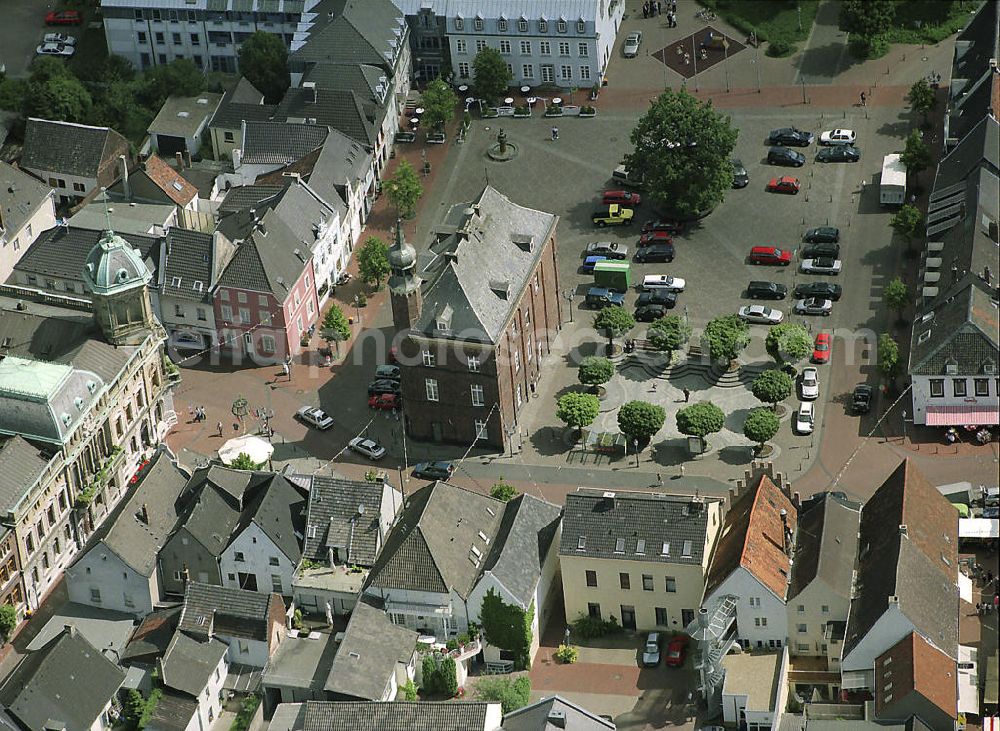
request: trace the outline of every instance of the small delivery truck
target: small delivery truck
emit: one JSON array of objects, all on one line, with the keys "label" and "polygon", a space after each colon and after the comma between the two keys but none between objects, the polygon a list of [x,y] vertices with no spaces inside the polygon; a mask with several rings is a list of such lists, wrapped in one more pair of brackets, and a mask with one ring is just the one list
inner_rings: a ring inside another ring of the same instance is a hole
[{"label": "small delivery truck", "polygon": [[891,154],[884,157],[880,182],[880,204],[885,205],[901,205],[905,202],[906,188],[906,169],[901,160],[901,154]]},{"label": "small delivery truck", "polygon": [[627,292],[631,284],[630,273],[630,265],[628,261],[606,260],[597,263],[594,268],[594,286],[608,289],[614,292],[622,293]]}]

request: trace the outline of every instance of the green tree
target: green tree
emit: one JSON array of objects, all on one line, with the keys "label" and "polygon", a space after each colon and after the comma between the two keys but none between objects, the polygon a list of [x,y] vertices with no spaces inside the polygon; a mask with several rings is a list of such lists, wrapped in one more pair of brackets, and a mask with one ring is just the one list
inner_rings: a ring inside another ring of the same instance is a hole
[{"label": "green tree", "polygon": [[583,384],[595,387],[599,386],[609,381],[613,376],[615,372],[615,368],[614,363],[607,358],[598,356],[590,356],[583,359],[579,367],[578,374],[579,381]]},{"label": "green tree", "polygon": [[18,617],[17,612],[14,606],[10,604],[5,603],[0,606],[0,637],[4,643],[8,641],[18,623]]},{"label": "green tree", "polygon": [[920,210],[915,206],[908,204],[904,204],[892,218],[890,224],[894,230],[906,238],[908,244],[912,244],[913,241],[921,236],[924,230],[925,220]]},{"label": "green tree", "polygon": [[880,371],[891,384],[900,371],[901,367],[899,356],[899,346],[897,342],[891,335],[884,333],[878,338],[877,349],[878,366]]},{"label": "green tree", "polygon": [[436,130],[451,122],[454,117],[459,100],[452,87],[440,78],[430,82],[421,95],[421,105],[424,110],[422,123]]},{"label": "green tree", "polygon": [[654,321],[650,326],[647,332],[647,343],[657,350],[668,353],[668,357],[676,350],[682,347],[690,338],[692,330],[689,324],[679,315],[671,314]]},{"label": "green tree", "polygon": [[896,11],[896,3],[892,0],[843,0],[840,5],[839,27],[858,38],[852,40],[865,55],[872,55],[875,50],[885,46],[884,36],[891,29]]},{"label": "green tree", "polygon": [[266,103],[275,104],[279,102],[290,84],[287,47],[279,35],[263,31],[257,31],[241,44],[238,54],[239,70],[255,88],[264,95]]},{"label": "green tree", "polygon": [[620,337],[633,328],[636,324],[633,316],[622,307],[618,306],[609,306],[601,310],[594,318],[594,325],[595,329],[604,333],[608,338],[608,352],[612,353],[615,338]]},{"label": "green tree", "polygon": [[473,62],[473,70],[474,86],[479,96],[485,99],[492,105],[505,94],[512,79],[511,73],[508,69],[506,61],[496,48],[485,48],[477,53]]},{"label": "green tree", "polygon": [[768,353],[778,365],[788,362],[795,362],[800,360],[810,353],[812,349],[812,340],[805,327],[797,323],[785,322],[771,327],[765,340],[765,346]]},{"label": "green tree", "polygon": [[521,676],[515,679],[507,677],[484,677],[476,683],[476,697],[481,700],[491,702],[500,702],[502,711],[505,715],[527,705],[530,699],[531,684],[528,676]]},{"label": "green tree", "polygon": [[66,64],[62,59],[49,56],[43,56],[36,58],[31,67],[29,82],[33,84],[38,83],[43,83],[56,78],[74,77]]},{"label": "green tree", "polygon": [[500,476],[499,481],[492,486],[490,494],[493,498],[504,502],[508,502],[519,494],[515,487],[506,482]]},{"label": "green tree", "polygon": [[320,332],[321,336],[328,344],[332,342],[337,343],[336,347],[339,354],[339,342],[348,340],[351,334],[351,330],[349,322],[342,309],[337,304],[332,304],[327,311],[321,324]]},{"label": "green tree", "polygon": [[931,156],[930,151],[923,139],[921,132],[915,128],[907,138],[904,149],[899,158],[906,168],[907,172],[916,175],[929,167],[931,162]]},{"label": "green tree", "polygon": [[480,618],[484,634],[490,644],[514,654],[516,670],[528,669],[530,662],[530,649],[533,635],[532,630],[532,623],[534,615],[534,604],[530,606],[526,612],[516,605],[505,603],[497,592],[491,588],[483,598],[480,613]]},{"label": "green tree", "polygon": [[438,669],[441,689],[444,694],[449,697],[454,697],[458,692],[456,661],[449,655],[445,655],[442,659]]},{"label": "green tree", "polygon": [[765,408],[757,408],[749,411],[743,426],[743,434],[752,441],[758,444],[759,448],[763,448],[764,444],[776,434],[780,426],[780,420],[773,410]]},{"label": "green tree", "polygon": [[883,292],[883,299],[886,305],[892,310],[896,312],[897,317],[901,318],[903,312],[909,303],[911,296],[908,288],[901,278],[897,276],[885,285]]},{"label": "green tree", "polygon": [[17,79],[7,78],[0,81],[0,109],[19,113],[23,111],[25,107],[25,102],[29,93],[29,81],[22,79]]},{"label": "green tree", "polygon": [[709,434],[718,432],[723,428],[725,421],[725,415],[719,407],[713,403],[706,401],[701,401],[679,410],[676,415],[677,426],[679,432],[686,435],[704,438]]},{"label": "green tree", "polygon": [[664,426],[666,415],[665,410],[658,405],[640,401],[631,401],[622,405],[619,410],[617,419],[620,430],[630,440],[637,440],[641,443],[647,442]]},{"label": "green tree", "polygon": [[169,96],[195,96],[205,89],[205,76],[189,59],[176,59],[168,64],[147,69],[140,78],[137,87],[137,97],[141,104],[152,110],[158,110]]},{"label": "green tree", "polygon": [[123,80],[114,80],[107,84],[95,104],[92,121],[95,124],[111,127],[137,144],[143,140],[154,114],[138,103],[135,93],[135,83]]},{"label": "green tree", "polygon": [[369,237],[364,243],[358,252],[359,272],[362,279],[368,286],[376,289],[380,288],[390,271],[388,255],[389,249],[385,242],[376,237]]},{"label": "green tree", "polygon": [[427,654],[422,657],[421,664],[421,671],[422,679],[421,686],[429,695],[438,692],[440,688],[439,681],[438,664],[435,655],[431,654]]},{"label": "green tree", "polygon": [[79,123],[89,122],[93,103],[89,93],[79,80],[71,75],[53,77],[41,82],[32,81],[29,86],[29,93],[25,100],[25,116]]},{"label": "green tree", "polygon": [[240,452],[237,456],[229,465],[232,469],[254,471],[262,469],[266,464],[266,462],[255,462],[248,453]]},{"label": "green tree", "polygon": [[755,378],[751,386],[751,392],[759,401],[772,404],[772,409],[776,409],[777,404],[790,396],[794,388],[794,381],[790,375],[780,370],[765,370]]},{"label": "green tree", "polygon": [[423,189],[416,172],[411,164],[405,158],[400,163],[394,175],[384,181],[383,186],[387,193],[390,201],[396,209],[399,215],[405,218],[412,218],[416,210],[416,205],[423,193]]},{"label": "green tree", "polygon": [[235,719],[229,731],[246,731],[250,726],[258,707],[262,700],[262,696],[256,693],[252,693],[244,698],[241,703]]},{"label": "green tree", "polygon": [[570,392],[560,397],[557,403],[556,416],[568,426],[578,429],[588,426],[595,420],[599,413],[600,407],[600,402],[597,396],[589,393]]},{"label": "green tree", "polygon": [[926,79],[920,79],[911,86],[908,97],[911,111],[923,115],[923,122],[925,126],[929,125],[929,114],[937,105],[937,97],[934,88],[930,85]]},{"label": "green tree", "polygon": [[408,680],[405,684],[400,687],[404,695],[404,699],[409,702],[416,701],[418,697],[417,688],[412,680]]},{"label": "green tree", "polygon": [[729,118],[715,111],[710,101],[703,102],[682,90],[678,92],[667,90],[654,100],[649,109],[639,120],[631,135],[634,151],[625,156],[625,164],[631,175],[636,174],[643,179],[650,198],[655,207],[672,216],[690,216],[708,212],[723,200],[732,183],[732,169],[729,160],[736,143],[738,132],[731,124]]},{"label": "green tree", "polygon": [[706,326],[703,332],[703,341],[707,343],[710,356],[712,360],[723,362],[734,361],[750,342],[750,332],[748,324],[739,318],[738,315],[732,314],[718,317],[710,321]]}]

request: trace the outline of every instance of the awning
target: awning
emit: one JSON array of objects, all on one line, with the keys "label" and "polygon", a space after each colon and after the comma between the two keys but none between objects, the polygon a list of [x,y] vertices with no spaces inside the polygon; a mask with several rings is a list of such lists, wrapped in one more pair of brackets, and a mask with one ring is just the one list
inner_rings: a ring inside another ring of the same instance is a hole
[{"label": "awning", "polygon": [[959,525],[959,538],[981,538],[986,539],[991,538],[995,539],[1000,537],[1000,519],[980,518],[960,518]]},{"label": "awning", "polygon": [[971,604],[973,596],[972,580],[962,572],[958,572],[958,584],[960,592],[960,598],[964,601]]},{"label": "awning", "polygon": [[229,668],[227,676],[224,682],[224,688],[230,690],[241,692],[257,692],[260,688],[262,669],[252,666],[241,664],[231,664]]},{"label": "awning", "polygon": [[958,688],[959,692],[958,705],[958,711],[979,716],[977,654],[976,648],[959,645],[958,650],[959,657],[958,670]]},{"label": "awning", "polygon": [[961,406],[927,406],[926,415],[926,425],[931,426],[996,425],[1000,422],[1000,410],[995,406],[969,404]]}]

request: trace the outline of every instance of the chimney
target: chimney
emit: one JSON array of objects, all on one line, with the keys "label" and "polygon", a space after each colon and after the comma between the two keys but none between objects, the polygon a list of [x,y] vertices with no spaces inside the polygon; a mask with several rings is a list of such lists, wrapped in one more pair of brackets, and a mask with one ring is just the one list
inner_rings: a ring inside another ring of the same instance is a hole
[{"label": "chimney", "polygon": [[190,168],[192,165],[192,156],[190,150],[185,149],[183,153],[184,164],[185,168]]},{"label": "chimney", "polygon": [[234,148],[231,153],[231,157],[234,170],[238,170],[240,168],[242,159],[242,152],[239,148]]},{"label": "chimney", "polygon": [[65,632],[71,637],[77,637],[77,627],[73,624],[65,624],[64,627]]},{"label": "chimney", "polygon": [[334,557],[334,551],[332,547],[328,547],[327,551],[328,555],[328,561],[331,568],[335,566]]},{"label": "chimney", "polygon": [[304,94],[304,99],[307,104],[315,104],[317,101],[317,92],[315,82],[310,81],[308,82],[303,82],[302,87]]},{"label": "chimney", "polygon": [[990,268],[987,264],[984,268],[982,276],[983,280],[988,284],[991,284],[992,280],[992,273]]},{"label": "chimney", "polygon": [[565,711],[561,710],[553,709],[548,712],[547,721],[553,728],[566,729],[566,716]]},{"label": "chimney", "polygon": [[801,502],[800,493],[796,491],[792,493],[791,501],[796,510],[800,510]]},{"label": "chimney", "polygon": [[123,190],[126,200],[131,200],[131,192],[129,180],[128,165],[128,158],[124,155],[120,155],[119,160],[120,174],[123,186]]},{"label": "chimney", "polygon": [[183,583],[186,586],[190,581],[190,573],[188,567],[185,562],[182,569]]},{"label": "chimney", "polygon": [[149,517],[147,504],[143,503],[139,512],[139,518],[144,524],[149,525]]},{"label": "chimney", "polygon": [[607,491],[603,493],[603,498],[606,505],[608,509],[615,509],[615,503],[616,493],[612,491]]},{"label": "chimney", "polygon": [[183,154],[178,150],[175,154],[175,163],[178,171],[183,170],[184,166]]}]

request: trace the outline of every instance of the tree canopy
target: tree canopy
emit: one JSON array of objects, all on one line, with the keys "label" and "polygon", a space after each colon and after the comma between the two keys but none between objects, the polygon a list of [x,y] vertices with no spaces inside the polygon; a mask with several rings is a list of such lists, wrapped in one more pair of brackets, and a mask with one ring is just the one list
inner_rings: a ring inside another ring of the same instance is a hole
[{"label": "tree canopy", "polygon": [[599,331],[605,333],[609,340],[609,348],[613,343],[614,338],[622,336],[636,325],[634,317],[621,306],[608,306],[601,310],[594,318],[594,328]]},{"label": "tree canopy", "polygon": [[622,405],[619,410],[617,419],[620,430],[630,439],[646,442],[654,436],[664,425],[666,414],[664,409],[658,405],[640,401],[631,401]]},{"label": "tree canopy", "polygon": [[647,332],[647,343],[657,350],[670,353],[682,347],[690,338],[692,330],[689,324],[680,315],[670,314],[655,321],[651,324]]},{"label": "tree canopy", "polygon": [[516,488],[510,484],[505,482],[501,476],[498,481],[491,486],[490,496],[503,502],[508,502],[519,494]]},{"label": "tree canopy", "polygon": [[776,434],[780,426],[780,420],[773,410],[765,408],[757,408],[749,411],[743,426],[743,433],[747,438],[761,446]]},{"label": "tree canopy", "polygon": [[600,403],[598,397],[593,394],[576,392],[569,392],[560,397],[557,403],[556,416],[568,426],[579,429],[590,425],[596,418],[599,413]]},{"label": "tree canopy", "polygon": [[890,29],[896,13],[896,5],[894,0],[842,0],[840,6],[839,25],[840,29],[867,39],[875,38],[885,33]]},{"label": "tree canopy", "polygon": [[779,365],[786,362],[794,362],[800,360],[810,353],[812,349],[812,339],[804,326],[797,323],[786,322],[770,327],[765,340],[765,346],[768,353]]},{"label": "tree canopy", "polygon": [[598,386],[607,382],[612,378],[615,372],[615,366],[608,358],[596,356],[590,356],[583,359],[579,367],[578,374],[579,381],[585,385]]},{"label": "tree canopy", "polygon": [[884,333],[878,338],[877,349],[878,366],[880,371],[885,377],[891,381],[900,372],[901,364],[899,358],[899,346],[896,340],[890,334]]},{"label": "tree canopy", "polygon": [[514,679],[507,677],[484,677],[476,682],[476,697],[482,701],[499,702],[503,714],[507,714],[527,705],[530,699],[531,685],[529,677],[525,675]]},{"label": "tree canopy", "polygon": [[253,471],[262,469],[267,463],[265,462],[255,462],[250,455],[244,452],[240,452],[237,456],[229,465],[232,469]]},{"label": "tree canopy", "polygon": [[683,434],[703,438],[709,434],[718,432],[723,428],[725,421],[725,415],[717,405],[708,401],[701,401],[679,410],[676,415],[678,431]]},{"label": "tree canopy", "polygon": [[625,156],[625,164],[631,174],[643,178],[651,202],[670,216],[687,217],[707,213],[723,200],[732,183],[732,168],[729,161],[739,133],[731,124],[729,118],[718,113],[709,101],[703,102],[683,90],[676,92],[667,90],[654,100],[648,110],[639,120],[631,135],[633,151]]},{"label": "tree canopy", "polygon": [[892,218],[890,224],[894,230],[906,238],[909,243],[923,234],[924,229],[924,218],[922,213],[917,207],[910,204],[904,204]]},{"label": "tree canopy", "polygon": [[926,79],[920,79],[911,86],[908,96],[911,110],[915,113],[922,114],[925,126],[929,120],[929,114],[937,105],[937,98],[935,90]]},{"label": "tree canopy", "polygon": [[735,314],[718,317],[710,321],[706,326],[703,332],[703,341],[707,343],[711,359],[717,361],[731,361],[737,358],[740,354],[749,344],[751,338],[748,324]]},{"label": "tree canopy", "polygon": [[26,116],[30,116],[76,123],[84,123],[90,121],[92,106],[92,98],[81,82],[72,75],[54,77],[42,82],[32,82],[29,87],[29,93],[25,100],[26,108]]},{"label": "tree canopy", "polygon": [[390,271],[388,256],[388,247],[385,242],[376,237],[369,237],[358,251],[359,273],[363,281],[371,287],[380,288]]},{"label": "tree canopy", "polygon": [[474,87],[480,97],[486,99],[488,103],[492,104],[505,95],[512,78],[511,74],[507,67],[506,61],[497,49],[487,47],[477,53],[473,62]]},{"label": "tree canopy", "polygon": [[439,78],[430,82],[421,95],[421,105],[424,110],[422,123],[433,129],[438,129],[450,122],[454,117],[459,100],[449,84]]},{"label": "tree canopy", "polygon": [[413,167],[407,160],[403,159],[400,162],[395,174],[384,181],[383,186],[388,196],[390,201],[402,217],[410,218],[415,214],[417,203],[424,192],[416,172]]},{"label": "tree canopy", "polygon": [[905,143],[904,150],[900,156],[900,160],[906,168],[908,173],[917,174],[928,168],[931,162],[931,155],[927,145],[924,141],[921,132],[915,128],[907,138]]},{"label": "tree canopy", "polygon": [[886,284],[883,290],[883,300],[887,306],[899,315],[905,310],[911,300],[911,296],[908,288],[901,278],[897,276]]},{"label": "tree canopy", "polygon": [[290,84],[287,48],[281,37],[275,34],[258,30],[242,43],[238,55],[239,70],[254,87],[264,95],[266,103],[275,104],[279,102]]},{"label": "tree canopy", "polygon": [[344,341],[350,338],[351,332],[350,325],[347,318],[341,308],[335,304],[331,304],[325,315],[321,325],[320,332],[322,338],[328,342],[337,342]]},{"label": "tree canopy", "polygon": [[751,391],[756,398],[765,403],[770,403],[773,407],[790,396],[794,388],[794,381],[790,375],[780,370],[771,369],[762,372],[755,378],[751,386]]}]

